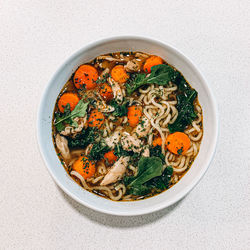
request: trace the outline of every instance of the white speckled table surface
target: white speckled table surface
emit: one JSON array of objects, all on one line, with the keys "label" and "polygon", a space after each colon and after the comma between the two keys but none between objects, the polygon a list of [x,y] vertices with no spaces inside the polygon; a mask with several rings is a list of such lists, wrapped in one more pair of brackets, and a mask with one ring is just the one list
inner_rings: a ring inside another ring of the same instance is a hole
[{"label": "white speckled table surface", "polygon": [[[250,187],[249,183],[250,165],[250,17],[250,2],[246,0],[174,1],[131,1],[64,0],[60,1],[43,0],[25,1],[9,0],[0,2],[0,71],[1,85],[0,98],[1,128],[0,151],[1,163],[0,186],[0,249],[198,249],[250,249],[249,227],[250,223]],[[74,52],[88,43],[105,37],[117,35],[144,35],[164,41],[176,47],[193,60],[205,75],[215,94],[218,102],[220,115],[220,136],[216,154],[204,178],[187,197],[171,207],[149,215],[134,217],[119,217],[102,214],[91,210],[77,203],[59,189],[50,176],[40,155],[36,139],[36,124],[37,108],[43,89],[61,63]]]}]

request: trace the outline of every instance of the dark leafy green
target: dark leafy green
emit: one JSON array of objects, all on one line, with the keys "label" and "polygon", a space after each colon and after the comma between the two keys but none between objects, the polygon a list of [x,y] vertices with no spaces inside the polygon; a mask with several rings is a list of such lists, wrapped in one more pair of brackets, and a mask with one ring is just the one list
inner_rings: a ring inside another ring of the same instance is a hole
[{"label": "dark leafy green", "polygon": [[68,139],[68,142],[69,148],[84,148],[95,141],[98,136],[99,136],[96,130],[96,128],[90,128],[90,127],[85,130],[82,130],[80,134],[77,134],[74,138],[70,137],[66,138]]},{"label": "dark leafy green", "polygon": [[158,146],[152,147],[149,148],[150,152],[150,156],[152,156],[159,157],[162,161],[163,164],[165,164],[165,157],[162,153],[162,151],[161,146],[157,145]]},{"label": "dark leafy green", "polygon": [[83,99],[81,99],[76,106],[72,112],[70,112],[70,107],[69,103],[65,106],[65,110],[67,107],[67,109],[64,113],[60,115],[56,115],[54,124],[59,132],[63,130],[65,126],[64,125],[63,123],[66,123],[71,125],[74,127],[78,127],[78,123],[73,120],[74,118],[79,117],[83,117],[85,116],[88,105],[88,102],[86,103],[83,102]]},{"label": "dark leafy green", "polygon": [[169,124],[168,126],[170,133],[175,133],[173,132],[179,131],[183,132],[187,126],[191,124],[192,122],[197,116],[195,112],[193,103],[195,99],[197,96],[197,91],[193,89],[190,88],[185,90],[181,93],[177,95],[177,104],[178,116],[174,123],[173,124]]},{"label": "dark leafy green", "polygon": [[179,75],[176,79],[175,83],[178,87],[178,91],[180,92],[184,92],[189,89],[190,89],[190,87],[186,80],[185,79],[180,73]]},{"label": "dark leafy green", "polygon": [[169,187],[169,183],[171,179],[173,172],[173,168],[171,166],[167,166],[169,167],[166,167],[161,176],[156,177],[147,182],[146,185],[149,187],[154,188],[158,190],[162,191],[168,188]]},{"label": "dark leafy green", "polygon": [[[133,156],[135,153],[132,151],[127,151],[123,149],[121,144],[119,143],[120,144],[116,144],[114,149],[114,153],[117,157],[126,156]],[[135,155],[140,155],[138,154],[137,154]]]},{"label": "dark leafy green", "polygon": [[127,191],[128,194],[132,194],[138,196],[142,196],[146,195],[150,193],[152,189],[152,187],[145,185],[141,185],[139,186],[134,186],[130,187]]},{"label": "dark leafy green", "polygon": [[[160,192],[169,188],[170,181],[173,173],[173,169],[171,166],[167,166],[169,167],[166,167],[161,176],[159,176],[155,177],[141,185],[134,185],[130,187],[128,185],[127,192],[129,194],[131,194],[139,196],[142,195],[143,196],[153,192],[155,193]],[[127,176],[125,179],[125,185],[128,180],[129,180]]]},{"label": "dark leafy green", "polygon": [[104,140],[102,140],[99,142],[94,143],[92,148],[89,154],[89,159],[92,160],[99,160],[103,158],[105,153],[111,150],[107,145]]},{"label": "dark leafy green", "polygon": [[141,157],[141,158],[138,163],[138,173],[137,175],[132,177],[129,177],[126,179],[126,183],[128,187],[139,186],[143,184],[153,178],[162,174],[162,169],[163,167],[161,159],[153,156],[154,157]]},{"label": "dark leafy green", "polygon": [[172,82],[176,82],[180,74],[180,73],[168,65],[162,64],[151,67],[151,74],[147,78],[146,74],[137,74],[133,81],[129,81],[126,85],[126,87],[128,95],[130,95],[138,88],[144,85],[149,84],[168,85],[170,81]]},{"label": "dark leafy green", "polygon": [[[65,117],[69,116],[71,112],[70,109],[70,105],[68,102],[64,108],[64,113],[60,113],[60,112],[55,113],[55,121],[59,121],[63,119]],[[55,126],[58,132],[59,132],[63,131],[65,127],[63,123],[62,122],[58,122]],[[71,123],[71,119],[69,118],[65,120],[64,121],[64,122],[69,124]]]},{"label": "dark leafy green", "polygon": [[124,102],[122,105],[117,103],[114,99],[110,102],[110,104],[111,106],[115,108],[115,109],[112,113],[113,116],[118,117],[126,116],[128,111],[128,102]]}]

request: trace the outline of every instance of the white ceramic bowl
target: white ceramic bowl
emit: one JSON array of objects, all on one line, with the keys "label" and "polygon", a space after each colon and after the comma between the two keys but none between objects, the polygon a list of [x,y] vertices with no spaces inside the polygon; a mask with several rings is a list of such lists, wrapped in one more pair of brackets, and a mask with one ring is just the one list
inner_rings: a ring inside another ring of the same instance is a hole
[{"label": "white ceramic bowl", "polygon": [[[43,158],[50,173],[56,182],[67,194],[80,203],[95,210],[106,213],[116,215],[140,215],[156,211],[171,205],[185,196],[198,182],[207,170],[211,160],[215,151],[218,132],[218,117],[216,103],[212,93],[208,84],[196,66],[180,52],[172,47],[163,43],[148,38],[132,37],[117,37],[99,41],[86,46],[70,57],[59,69],[48,84],[43,94],[38,114],[38,141]],[[168,190],[151,198],[139,201],[131,202],[116,202],[100,197],[85,190],[75,183],[68,175],[61,165],[54,148],[52,140],[52,118],[54,106],[58,95],[61,89],[79,65],[86,63],[93,59],[97,56],[103,54],[118,51],[140,51],[158,55],[175,67],[183,74],[188,81],[198,92],[199,100],[203,110],[203,117],[204,133],[200,151],[191,168],[178,183]]]}]

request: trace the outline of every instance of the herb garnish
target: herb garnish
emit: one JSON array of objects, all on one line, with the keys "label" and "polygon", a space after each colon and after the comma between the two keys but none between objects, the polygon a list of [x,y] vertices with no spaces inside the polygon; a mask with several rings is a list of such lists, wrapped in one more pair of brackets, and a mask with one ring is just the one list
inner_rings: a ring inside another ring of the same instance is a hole
[{"label": "herb garnish", "polygon": [[99,141],[101,142],[94,143],[92,148],[88,156],[90,160],[99,160],[103,158],[104,154],[111,150],[107,145],[104,140]]},{"label": "herb garnish", "polygon": [[63,130],[65,127],[63,123],[64,122],[73,126],[74,127],[78,127],[78,123],[76,121],[72,120],[77,117],[83,117],[85,116],[88,105],[88,102],[86,103],[83,102],[83,99],[81,99],[76,106],[72,112],[70,112],[70,107],[69,103],[65,106],[64,113],[60,115],[58,114],[55,115],[55,122],[54,124],[59,132]]},{"label": "herb garnish", "polygon": [[122,105],[117,103],[114,99],[110,102],[110,104],[111,106],[115,108],[115,109],[112,113],[113,116],[118,117],[126,116],[128,111],[128,107],[127,109],[129,102],[125,101],[124,101]]},{"label": "herb garnish", "polygon": [[104,83],[106,82],[108,77],[110,77],[110,75],[111,74],[107,73],[103,75],[101,79],[100,76],[96,81],[97,84]]}]

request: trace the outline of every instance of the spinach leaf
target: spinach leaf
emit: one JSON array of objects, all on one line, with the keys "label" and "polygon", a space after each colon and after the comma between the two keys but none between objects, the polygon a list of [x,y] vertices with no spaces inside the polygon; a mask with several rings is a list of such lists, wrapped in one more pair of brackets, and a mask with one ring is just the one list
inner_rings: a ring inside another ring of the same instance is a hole
[{"label": "spinach leaf", "polygon": [[85,116],[88,105],[88,101],[87,103],[84,103],[82,99],[81,99],[78,103],[74,109],[71,113],[71,118],[73,119],[77,117],[83,117]]},{"label": "spinach leaf", "polygon": [[189,88],[179,94],[177,94],[177,106],[178,114],[177,118],[173,124],[169,124],[168,126],[170,133],[175,133],[173,132],[179,131],[183,132],[187,126],[191,124],[192,122],[197,116],[195,112],[193,103],[196,97],[197,97],[197,93],[196,90]]},{"label": "spinach leaf", "polygon": [[84,148],[90,144],[94,142],[99,135],[98,136],[97,130],[96,128],[92,128],[88,127],[86,130],[82,130],[80,134],[77,134],[74,138],[70,137],[67,137],[68,141],[69,148]]},{"label": "spinach leaf", "polygon": [[[130,187],[128,185],[127,192],[129,194],[137,195],[141,195],[143,196],[149,194],[150,192],[154,192],[153,193],[165,190],[169,188],[170,181],[173,173],[173,168],[170,166],[168,166],[163,172],[161,176],[159,176],[155,177],[141,185],[134,185]],[[129,181],[129,177],[125,176],[124,179],[124,183],[126,186]]]},{"label": "spinach leaf", "polygon": [[93,146],[89,154],[89,159],[92,160],[99,160],[103,158],[105,153],[111,150],[112,149],[108,147],[104,140],[101,140],[101,141],[94,144],[93,145]]},{"label": "spinach leaf", "polygon": [[138,174],[134,177],[130,177],[126,179],[128,186],[128,187],[137,186],[141,185],[153,178],[162,174],[162,170],[163,166],[160,158],[156,157],[141,157],[138,164]]},{"label": "spinach leaf", "polygon": [[146,74],[137,74],[133,81],[129,81],[126,85],[126,87],[128,95],[130,95],[138,88],[144,85],[149,84],[168,85],[170,81],[175,82],[176,82],[180,74],[180,73],[168,65],[162,64],[151,67],[151,74],[147,78]]},{"label": "spinach leaf", "polygon": [[78,127],[78,124],[73,119],[77,117],[83,117],[85,116],[88,105],[88,102],[86,103],[83,102],[83,99],[81,99],[76,106],[72,112],[69,112],[70,108],[69,102],[66,106],[65,109],[67,108],[67,109],[63,114],[59,115],[57,115],[55,121],[54,125],[60,130],[57,131],[62,131],[64,128],[65,127],[62,122],[63,122],[67,123],[75,127]]},{"label": "spinach leaf", "polygon": [[113,99],[110,103],[111,106],[115,108],[115,109],[112,113],[113,116],[118,117],[126,116],[128,111],[128,102],[125,102],[121,105],[119,104]]},{"label": "spinach leaf", "polygon": [[173,172],[173,170],[172,166],[167,166],[169,167],[166,167],[161,176],[153,178],[145,184],[149,187],[157,189],[162,191],[168,188],[169,187],[169,183],[171,179]]}]

